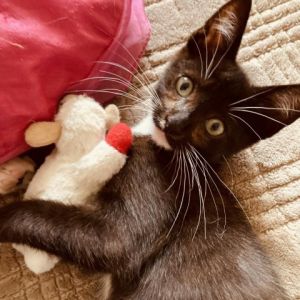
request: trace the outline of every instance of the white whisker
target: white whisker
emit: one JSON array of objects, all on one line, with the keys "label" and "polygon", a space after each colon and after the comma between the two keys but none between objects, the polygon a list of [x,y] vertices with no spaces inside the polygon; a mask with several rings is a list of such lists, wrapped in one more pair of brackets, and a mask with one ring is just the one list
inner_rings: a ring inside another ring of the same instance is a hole
[{"label": "white whisker", "polygon": [[203,78],[204,66],[203,60],[200,48],[199,48],[198,44],[195,39],[193,35],[192,38],[197,48],[199,54],[201,65],[201,78]]},{"label": "white whisker", "polygon": [[[125,51],[126,51],[136,64],[138,68],[141,73],[140,73],[143,78],[146,82],[147,89],[150,90],[150,94],[152,91],[152,97],[153,95],[156,101],[157,99],[160,103],[160,99],[155,89],[153,87],[152,89],[151,83],[149,79],[144,71],[140,66],[140,65],[133,55],[132,54],[127,47],[126,47],[121,43],[118,40],[118,42]],[[127,63],[134,69],[136,68],[126,59]],[[120,54],[119,57],[121,57]],[[123,57],[122,57],[123,59],[125,58]]]},{"label": "white whisker", "polygon": [[[121,65],[116,63],[104,61],[98,61],[98,63],[106,64],[114,66],[119,68],[123,70],[128,73],[134,78],[141,84],[141,86],[145,87],[149,89],[149,87],[148,87],[142,82],[140,78],[133,73],[133,72]],[[153,99],[157,100],[155,95],[149,90],[150,94],[152,95]]]},{"label": "white whisker", "polygon": [[203,30],[205,38],[205,43],[206,55],[205,70],[205,79],[207,79],[207,74],[208,76],[207,72],[208,66],[208,50],[207,37],[205,28],[203,26]]},{"label": "white whisker", "polygon": [[204,79],[210,78],[211,76],[211,70],[213,66],[213,64],[215,60],[215,58],[217,54],[220,44],[221,39],[221,35],[218,35],[218,40],[216,48],[210,63],[207,70],[207,77]]},{"label": "white whisker", "polygon": [[286,108],[282,108],[268,107],[256,107],[250,106],[248,107],[235,107],[233,108],[242,109],[253,109],[266,110],[283,111],[300,112],[300,110]]},{"label": "white whisker", "polygon": [[[192,188],[193,176],[192,179],[190,178],[190,174],[188,166],[189,161],[185,158],[187,158],[187,149],[185,148],[183,149],[185,154],[184,159],[184,166],[186,170],[187,174],[188,183],[189,189],[188,193],[189,193],[188,197],[188,201],[187,206],[185,212],[183,216],[182,222],[180,230],[180,232],[183,226],[184,222],[184,221],[188,212],[190,205],[191,196]],[[191,174],[193,175],[193,173]]]},{"label": "white whisker", "polygon": [[167,193],[174,185],[178,177],[180,166],[179,165],[178,152],[177,148],[174,152],[174,153],[176,156],[176,161],[175,170],[177,167],[177,170],[175,176],[173,176],[173,180],[169,186],[165,191],[164,193]]},{"label": "white whisker", "polygon": [[[206,195],[203,198],[201,183],[199,177],[197,172],[197,183],[198,187],[199,203],[199,215],[197,223],[195,232],[192,239],[194,239],[197,233],[201,223],[201,217],[203,211],[204,232],[204,236],[205,240],[207,236],[206,221],[205,203]],[[205,177],[205,181],[206,179],[205,170],[204,170],[202,162],[196,159],[196,165],[199,166],[202,171],[202,172]],[[196,158],[195,154],[189,143],[192,155]],[[199,164],[200,162],[200,166]]]},{"label": "white whisker", "polygon": [[231,186],[233,186],[234,185],[233,174],[232,170],[228,161],[225,156],[224,154],[223,157],[223,158],[228,168],[231,175]]},{"label": "white whisker", "polygon": [[[81,93],[85,92],[98,94],[96,93],[108,93],[113,94],[117,96],[121,96],[127,98],[131,100],[136,101],[140,104],[143,103],[146,105],[145,102],[141,102],[139,98],[130,94],[126,93],[123,91],[119,89],[109,89],[95,90],[91,90],[85,89],[87,90],[75,90],[69,91],[67,92],[76,93]],[[148,107],[151,109],[153,109],[153,107]]]},{"label": "white whisker", "polygon": [[215,175],[222,185],[227,189],[237,202],[247,218],[250,223],[250,220],[243,207],[240,203],[240,202],[237,198],[233,192],[224,182],[217,173],[205,159],[201,154],[200,152],[199,152],[194,148],[198,155],[206,162],[210,169]]},{"label": "white whisker", "polygon": [[[209,171],[200,158],[196,149],[191,145],[190,146],[191,148],[195,158],[197,162],[198,162],[201,164],[205,175],[206,171],[209,177],[216,189],[219,195],[223,206],[224,218],[224,223],[223,232],[225,231],[226,223],[227,223],[226,216],[225,204],[221,193],[217,185],[213,179]],[[212,197],[213,202],[216,210],[217,218],[217,225],[219,228],[219,219],[220,219],[219,215],[218,208],[217,204],[215,200],[214,193],[213,193],[209,183],[206,178],[205,180],[207,181],[209,190]]]},{"label": "white whisker", "polygon": [[[167,239],[168,238],[172,231],[180,215],[182,207],[183,207],[184,198],[185,188],[185,184],[186,178],[184,173],[183,186],[183,192],[179,208],[174,220],[170,229],[167,235]],[[183,165],[183,154],[181,149],[180,151],[180,156],[181,162]],[[181,185],[181,178],[180,180],[180,184],[176,198],[177,199],[179,191],[180,191]],[[181,174],[182,176],[182,171]]]},{"label": "white whisker", "polygon": [[252,131],[261,141],[262,139],[260,136],[254,129],[250,124],[240,117],[234,114],[230,113],[228,114],[230,115],[234,118],[236,118],[242,122],[248,127],[252,130]]},{"label": "white whisker", "polygon": [[253,114],[261,116],[273,121],[284,126],[286,126],[288,125],[280,121],[266,115],[253,111],[242,109],[232,109],[232,111],[240,112],[244,112]]},{"label": "white whisker", "polygon": [[[197,168],[194,161],[193,156],[193,151],[189,151],[191,159],[191,165],[192,169],[194,172],[195,176],[195,180],[198,187],[199,203],[199,214],[196,227],[195,229],[195,233],[193,235],[192,240],[194,240],[200,226],[202,211],[204,214],[204,227],[205,225],[204,231],[205,239],[206,237],[206,218],[204,205],[205,197],[203,197],[201,182],[200,183],[199,175],[197,171]],[[204,175],[206,173],[202,171]]]},{"label": "white whisker", "polygon": [[217,64],[216,65],[210,73],[209,77],[208,78],[208,79],[212,76],[223,60],[231,48],[231,47],[233,43],[234,39],[233,39],[231,43],[229,44],[227,49],[221,57]]},{"label": "white whisker", "polygon": [[273,90],[275,88],[272,88],[268,89],[259,93],[255,94],[251,96],[240,100],[230,104],[231,107],[237,104],[245,102],[256,97],[267,93]]}]

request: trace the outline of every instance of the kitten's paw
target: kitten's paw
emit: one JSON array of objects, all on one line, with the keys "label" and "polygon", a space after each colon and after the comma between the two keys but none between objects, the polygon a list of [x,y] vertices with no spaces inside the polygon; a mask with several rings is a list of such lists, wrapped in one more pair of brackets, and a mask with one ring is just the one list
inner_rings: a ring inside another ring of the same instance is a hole
[{"label": "kitten's paw", "polygon": [[49,271],[56,265],[59,260],[59,258],[53,255],[47,254],[49,253],[44,252],[34,249],[30,249],[31,251],[24,254],[24,260],[27,267],[33,272],[38,275]]}]

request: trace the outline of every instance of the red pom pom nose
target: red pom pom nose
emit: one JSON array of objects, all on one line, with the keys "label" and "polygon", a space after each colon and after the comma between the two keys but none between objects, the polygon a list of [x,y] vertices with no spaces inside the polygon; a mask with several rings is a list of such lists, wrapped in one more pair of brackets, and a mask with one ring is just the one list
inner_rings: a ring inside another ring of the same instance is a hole
[{"label": "red pom pom nose", "polygon": [[110,145],[115,148],[120,152],[124,154],[126,154],[130,148],[132,144],[133,138],[131,130],[125,123],[119,123],[115,125],[109,130],[109,131],[106,136],[106,142]]}]

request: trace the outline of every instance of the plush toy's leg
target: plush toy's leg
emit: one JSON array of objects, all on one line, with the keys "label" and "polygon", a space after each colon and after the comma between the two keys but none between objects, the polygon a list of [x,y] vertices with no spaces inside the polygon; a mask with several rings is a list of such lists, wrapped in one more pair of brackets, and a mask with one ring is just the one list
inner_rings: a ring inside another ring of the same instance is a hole
[{"label": "plush toy's leg", "polygon": [[53,255],[47,253],[30,247],[25,245],[13,244],[13,247],[18,251],[24,255],[24,260],[26,265],[30,270],[36,274],[41,274],[49,271],[58,263],[59,259],[59,258]]},{"label": "plush toy's leg", "polygon": [[[86,180],[86,184],[90,184],[93,182],[93,186],[89,186],[88,190],[92,193],[98,192],[102,185],[110,179],[121,170],[125,163],[127,158],[126,154],[132,143],[132,137],[130,128],[126,124],[119,123],[111,128],[106,137],[106,140],[101,142],[95,146],[93,150],[78,161],[77,166],[80,171],[80,176],[78,179],[81,184]],[[87,188],[87,185],[84,187]]]}]

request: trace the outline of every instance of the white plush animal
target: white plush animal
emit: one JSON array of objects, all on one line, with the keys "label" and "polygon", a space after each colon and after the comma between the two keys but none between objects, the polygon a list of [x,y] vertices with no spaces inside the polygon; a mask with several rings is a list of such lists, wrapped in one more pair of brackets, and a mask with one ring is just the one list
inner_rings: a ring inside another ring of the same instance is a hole
[{"label": "white plush animal", "polygon": [[[126,154],[132,143],[131,131],[127,125],[120,123],[111,127],[114,123],[119,122],[119,112],[116,106],[110,105],[104,110],[97,102],[86,96],[69,95],[64,99],[59,111],[55,118],[55,123],[36,124],[27,132],[26,139],[38,145],[42,138],[33,138],[44,133],[46,129],[51,138],[46,137],[42,140],[48,139],[47,143],[56,140],[56,147],[43,164],[37,171],[29,185],[24,197],[25,200],[36,199],[56,201],[74,205],[83,205],[115,174],[119,172],[126,162]],[[57,257],[24,245],[14,245],[14,248],[21,252],[28,268],[37,274],[51,270],[60,259]],[[61,134],[57,140],[57,133]],[[110,127],[107,136],[106,131]]]}]

